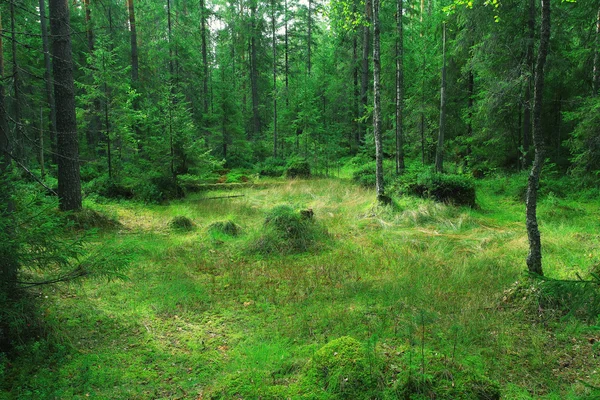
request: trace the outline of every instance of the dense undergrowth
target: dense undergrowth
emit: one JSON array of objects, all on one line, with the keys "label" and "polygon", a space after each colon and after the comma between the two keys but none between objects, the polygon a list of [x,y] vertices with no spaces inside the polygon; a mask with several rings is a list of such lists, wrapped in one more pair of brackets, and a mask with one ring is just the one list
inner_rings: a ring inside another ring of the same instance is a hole
[{"label": "dense undergrowth", "polygon": [[[234,192],[198,193],[162,206],[126,202],[86,203],[87,208],[115,217],[120,223],[99,231],[89,246],[110,254],[113,249],[126,250],[131,264],[125,281],[87,281],[77,285],[48,287],[31,291],[40,307],[36,321],[43,321],[44,330],[18,346],[14,355],[0,359],[1,398],[195,399],[529,399],[598,398],[600,342],[598,310],[571,311],[573,296],[557,297],[564,289],[529,280],[524,271],[527,245],[521,192],[525,176],[512,176],[477,181],[477,208],[458,207],[419,198],[394,196],[393,206],[375,206],[372,191],[341,180],[292,181],[264,188],[241,187]],[[600,264],[598,200],[585,194],[576,199],[569,196],[567,183],[552,190],[545,188],[539,206],[546,276],[561,281],[594,277]]]}]

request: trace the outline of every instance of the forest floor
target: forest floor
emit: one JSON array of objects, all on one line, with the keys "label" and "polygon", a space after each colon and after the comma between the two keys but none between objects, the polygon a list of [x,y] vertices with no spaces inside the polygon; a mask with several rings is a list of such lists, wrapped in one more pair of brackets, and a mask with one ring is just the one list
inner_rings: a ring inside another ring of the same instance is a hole
[{"label": "forest floor", "polygon": [[[130,264],[124,280],[98,281],[41,289],[39,298],[49,334],[24,347],[6,371],[0,397],[30,399],[207,399],[498,398],[486,389],[472,389],[478,385],[496,384],[503,399],[530,399],[600,398],[600,333],[597,320],[588,321],[539,301],[538,287],[527,279],[525,261],[528,247],[524,221],[524,204],[518,199],[518,187],[526,184],[512,177],[477,182],[477,209],[460,208],[409,197],[396,197],[394,206],[374,207],[374,193],[343,180],[317,179],[264,187],[198,193],[163,206],[123,202],[102,204],[87,202],[86,206],[119,219],[120,228],[99,231],[89,245],[90,249],[128,254]],[[600,263],[600,201],[548,194],[542,198],[539,209],[546,276],[558,279],[586,278]],[[276,204],[314,211],[314,222],[327,234],[305,253],[266,254],[256,250],[265,229],[265,216]],[[318,361],[329,342],[342,347],[336,340],[349,335],[361,346],[352,357],[335,365],[338,350],[329,355],[334,361]],[[229,220],[242,228],[236,237],[208,229],[213,222]],[[183,215],[195,223],[192,230],[173,230],[169,221]],[[339,376],[333,377],[333,368],[343,368]],[[435,389],[441,381],[448,381],[448,387]]]}]

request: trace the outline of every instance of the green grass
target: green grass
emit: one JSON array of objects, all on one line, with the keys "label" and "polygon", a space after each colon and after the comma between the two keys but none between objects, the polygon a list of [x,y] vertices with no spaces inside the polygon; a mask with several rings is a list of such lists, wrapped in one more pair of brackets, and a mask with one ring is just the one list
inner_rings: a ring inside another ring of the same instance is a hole
[{"label": "green grass", "polygon": [[[126,249],[132,260],[126,281],[87,281],[79,285],[44,288],[39,299],[49,333],[22,347],[17,357],[5,368],[0,397],[12,398],[183,399],[273,399],[300,398],[331,399],[360,397],[310,380],[323,372],[314,370],[315,360],[330,368],[330,361],[320,361],[319,350],[341,337],[349,337],[361,345],[360,378],[371,398],[392,399],[405,392],[409,378],[448,382],[446,392],[439,388],[438,398],[475,398],[470,378],[498,383],[503,399],[595,398],[592,386],[600,386],[597,362],[600,350],[589,338],[600,338],[600,333],[582,322],[531,308],[526,301],[503,301],[515,280],[523,281],[527,248],[523,205],[515,195],[517,178],[478,182],[477,209],[457,208],[415,198],[396,198],[394,206],[376,206],[374,193],[340,180],[293,181],[263,189],[240,188],[235,198],[205,199],[233,194],[228,192],[201,193],[165,206],[148,206],[125,202],[92,206],[119,219],[121,227],[101,232],[95,244]],[[543,196],[539,208],[546,275],[557,278],[575,278],[599,263],[599,201]],[[264,254],[247,251],[264,229],[265,217],[274,206],[284,204],[295,210],[313,208],[316,222],[327,230],[327,245],[301,252]],[[217,221],[231,221],[241,228],[238,236],[216,234],[208,228]],[[176,217],[189,217],[197,229],[173,232],[168,223]]]}]

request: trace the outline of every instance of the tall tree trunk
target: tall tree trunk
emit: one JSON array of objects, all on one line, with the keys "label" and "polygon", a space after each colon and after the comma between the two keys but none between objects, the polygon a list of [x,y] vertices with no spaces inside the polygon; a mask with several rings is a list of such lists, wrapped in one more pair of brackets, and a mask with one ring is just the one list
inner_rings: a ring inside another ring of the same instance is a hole
[{"label": "tall tree trunk", "polygon": [[351,146],[353,153],[357,152],[360,145],[360,125],[359,120],[361,112],[360,107],[360,96],[359,75],[358,52],[358,40],[356,32],[354,32],[353,39],[353,108],[353,126],[354,134],[352,139]]},{"label": "tall tree trunk", "polygon": [[257,44],[257,34],[256,7],[257,9],[256,0],[252,0],[251,5],[251,29],[250,52],[250,76],[251,84],[252,106],[252,137],[256,139],[261,131],[261,126],[259,112],[258,76]]},{"label": "tall tree trunk", "polygon": [[380,75],[381,71],[380,56],[380,27],[379,14],[380,0],[373,0],[373,65],[374,87],[374,98],[373,121],[376,155],[376,190],[378,201],[384,202],[384,198],[385,192],[383,174],[383,153],[381,120],[380,87]]},{"label": "tall tree trunk", "polygon": [[12,197],[11,185],[8,178],[10,165],[10,144],[8,122],[8,117],[5,106],[4,72],[3,45],[3,40],[4,32],[2,28],[1,14],[0,17],[0,185],[2,185],[2,190],[0,190],[0,218],[4,240],[0,241],[0,296],[9,295],[15,292],[18,268],[18,263],[16,257],[16,250],[12,240],[14,233],[14,220],[12,216],[14,207]]},{"label": "tall tree trunk", "polygon": [[593,95],[596,96],[600,89],[600,6],[599,6],[596,23],[596,29],[595,42],[594,53],[593,76]]},{"label": "tall tree trunk", "polygon": [[45,4],[45,0],[39,0],[39,4],[41,28],[41,33],[44,56],[44,63],[45,67],[44,76],[47,102],[50,110],[49,129],[51,156],[51,161],[55,164],[57,163],[56,150],[56,110],[54,97],[51,78],[52,74],[52,70],[49,47],[48,35]]},{"label": "tall tree trunk", "polygon": [[[370,34],[371,10],[371,0],[365,0],[365,16],[366,22],[363,28],[362,68],[361,75],[361,117],[366,113],[367,109],[369,82],[369,58],[371,41]],[[360,125],[359,141],[363,141],[366,133],[366,123],[362,122]]]},{"label": "tall tree trunk", "polygon": [[20,97],[21,93],[19,67],[17,60],[17,43],[16,36],[14,4],[15,0],[10,0],[11,33],[12,45],[12,72],[14,96],[14,118],[16,126],[16,135],[15,139],[16,147],[16,158],[21,162],[25,164],[25,136],[21,112],[21,102]]},{"label": "tall tree trunk", "polygon": [[172,41],[172,28],[171,5],[171,0],[167,0],[167,12],[168,36],[169,58],[169,71],[170,73],[169,80],[172,84],[174,77],[174,74],[173,50]]},{"label": "tall tree trunk", "polygon": [[277,119],[277,74],[276,45],[276,32],[275,9],[275,0],[271,0],[271,8],[272,45],[273,69],[273,157],[277,158],[278,142]]},{"label": "tall tree trunk", "polygon": [[526,260],[529,272],[534,274],[543,275],[542,264],[541,239],[537,219],[537,192],[542,168],[544,160],[544,141],[541,123],[542,106],[543,102],[544,76],[544,69],[549,46],[550,30],[550,0],[541,0],[541,24],[540,39],[537,60],[535,68],[534,98],[533,113],[533,129],[534,159],[531,171],[528,180],[526,203],[526,224],[529,243],[529,253]]},{"label": "tall tree trunk", "polygon": [[308,11],[307,42],[307,68],[308,74],[310,77],[312,68],[311,61],[312,39],[312,0],[308,0]]},{"label": "tall tree trunk", "polygon": [[203,111],[206,116],[209,110],[209,93],[208,89],[209,73],[208,59],[207,40],[206,17],[206,7],[205,0],[201,0],[200,4],[201,20],[201,50],[203,66],[202,82],[203,84]]},{"label": "tall tree trunk", "polygon": [[[425,125],[426,121],[424,111],[425,113],[425,70],[426,66],[425,47],[423,53],[421,71],[421,95],[420,118],[420,122],[419,127],[421,142],[421,155],[422,163],[424,166],[426,162],[425,145]],[[421,0],[420,5],[420,37],[423,42],[424,35],[424,19],[425,5],[424,0]]]},{"label": "tall tree trunk", "polygon": [[127,0],[130,33],[131,53],[131,67],[132,81],[134,88],[138,89],[137,85],[139,78],[139,59],[137,41],[137,34],[135,14],[134,0]]},{"label": "tall tree trunk", "polygon": [[288,5],[287,0],[285,0],[284,5],[285,8],[284,13],[284,24],[285,56],[285,89],[286,107],[289,106],[289,54],[288,31]]},{"label": "tall tree trunk", "polygon": [[75,105],[71,33],[68,0],[49,0],[51,31],[53,39],[52,45],[54,88],[56,103],[57,127],[58,163],[58,184],[59,208],[64,211],[81,209],[82,205],[77,127],[75,109]]},{"label": "tall tree trunk", "polygon": [[526,80],[523,116],[522,139],[523,169],[529,168],[531,164],[531,157],[530,150],[532,121],[531,116],[533,99],[532,98],[532,90],[534,75],[534,53],[535,31],[535,0],[529,0],[528,15],[528,32],[526,52],[527,81]]},{"label": "tall tree trunk", "polygon": [[443,173],[444,144],[445,134],[446,110],[446,24],[443,22],[443,39],[442,56],[443,60],[442,71],[440,97],[440,122],[438,140],[436,153],[435,168],[437,173]]},{"label": "tall tree trunk", "polygon": [[395,115],[396,131],[396,173],[399,174],[405,169],[404,153],[403,120],[404,86],[404,78],[403,69],[404,57],[403,34],[403,0],[397,0],[397,13],[396,20],[397,26],[396,49],[396,111]]},{"label": "tall tree trunk", "polygon": [[[99,99],[95,98],[92,105],[91,118],[86,134],[86,139],[87,145],[94,153],[98,145],[98,140],[101,135],[100,131],[101,121],[100,115],[101,109],[101,104]],[[87,45],[87,51],[90,55],[94,52],[95,48],[94,36],[92,26],[91,13],[90,0],[84,0],[85,22]],[[95,66],[89,65],[92,69]]]}]

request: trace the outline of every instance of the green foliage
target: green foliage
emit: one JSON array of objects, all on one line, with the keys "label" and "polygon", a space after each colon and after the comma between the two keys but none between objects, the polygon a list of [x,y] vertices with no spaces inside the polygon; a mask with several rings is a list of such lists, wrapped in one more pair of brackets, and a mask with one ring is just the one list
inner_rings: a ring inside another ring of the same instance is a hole
[{"label": "green foliage", "polygon": [[290,205],[281,205],[273,208],[267,213],[260,236],[250,246],[251,251],[266,254],[276,253],[285,254],[304,252],[315,249],[323,245],[328,236],[327,232],[312,216],[308,216],[304,213],[294,210]]},{"label": "green foliage", "polygon": [[269,157],[260,163],[258,168],[260,177],[261,176],[276,177],[280,177],[284,174],[286,166],[285,160],[277,158]]},{"label": "green foliage", "polygon": [[309,162],[305,160],[297,159],[299,160],[292,160],[287,163],[286,167],[285,174],[287,178],[310,178],[311,174],[311,170]]},{"label": "green foliage", "polygon": [[471,179],[463,175],[453,175],[432,173],[428,172],[417,176],[415,181],[406,181],[405,177],[403,181],[408,193],[422,197],[431,198],[440,202],[461,206],[476,207],[475,196],[475,185]]},{"label": "green foliage", "polygon": [[378,369],[369,358],[362,344],[352,337],[344,336],[330,342],[315,352],[304,376],[301,387],[309,393],[316,398],[324,398],[318,394],[324,392],[331,395],[325,398],[336,399],[369,399],[377,393],[377,377],[379,373]]},{"label": "green foliage", "polygon": [[376,183],[376,166],[374,160],[361,166],[353,172],[352,179],[354,182],[366,188],[371,188],[375,187]]}]

